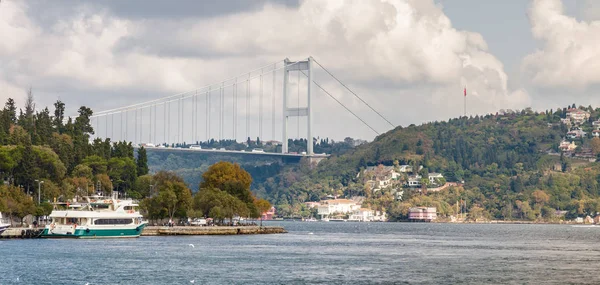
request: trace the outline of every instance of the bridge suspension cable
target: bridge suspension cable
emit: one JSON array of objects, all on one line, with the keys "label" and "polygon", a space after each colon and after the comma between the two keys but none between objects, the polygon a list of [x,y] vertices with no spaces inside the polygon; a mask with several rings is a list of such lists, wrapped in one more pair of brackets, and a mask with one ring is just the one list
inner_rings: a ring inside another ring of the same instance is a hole
[{"label": "bridge suspension cable", "polygon": [[[355,113],[352,111],[340,101],[331,94],[318,83],[314,80],[312,82],[330,97],[334,100],[360,121],[378,135],[380,135],[380,133],[378,132],[364,120]],[[303,73],[308,79],[308,75],[303,71],[299,71]]]},{"label": "bridge suspension cable", "polygon": [[384,116],[365,101],[357,94],[353,91],[345,84],[335,76],[327,69],[321,64],[316,60],[314,60],[323,70],[339,83],[357,98],[373,111],[394,128],[397,127],[392,123],[385,117]]}]

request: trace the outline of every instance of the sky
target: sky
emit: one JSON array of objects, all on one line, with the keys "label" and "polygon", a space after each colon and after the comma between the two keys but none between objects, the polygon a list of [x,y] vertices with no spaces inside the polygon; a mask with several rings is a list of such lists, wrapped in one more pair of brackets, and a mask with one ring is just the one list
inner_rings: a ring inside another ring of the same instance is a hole
[{"label": "sky", "polygon": [[[600,9],[600,2],[589,0],[480,1],[476,0],[376,0],[194,1],[92,1],[2,0],[0,4],[0,101],[13,97],[21,107],[31,87],[38,110],[59,100],[66,102],[68,114],[76,114],[77,107],[85,105],[97,112],[153,100],[216,83],[259,67],[288,58],[293,61],[313,57],[396,127],[458,117],[464,114],[463,87],[467,89],[467,115],[531,108],[542,111],[572,104],[600,107]],[[370,140],[393,127],[316,66],[314,80],[371,127],[367,126],[313,84],[313,135],[337,140],[350,137]],[[233,89],[225,90],[224,121],[227,125],[221,136],[242,140],[247,136],[282,140],[281,104],[282,82],[276,81],[275,118],[271,112],[271,87],[265,92],[261,131],[259,125],[258,81],[251,83],[248,107],[241,103],[234,118]],[[218,120],[212,119],[208,130],[203,129],[205,114],[191,115],[193,108],[189,101],[182,104],[185,111],[180,118],[188,127],[181,127],[182,138],[188,141],[217,136]],[[176,129],[176,117],[165,121],[164,113],[155,111],[154,126],[164,130],[149,134],[147,141],[176,140],[167,130]],[[127,119],[117,118],[119,138],[130,129],[126,139],[144,141],[143,136],[131,139],[133,114],[129,111]],[[306,104],[306,99],[293,97],[305,93],[307,80],[297,82],[292,73],[290,90],[297,90],[290,100],[300,106]],[[306,119],[290,118],[289,137],[302,137],[306,132]],[[113,117],[96,120],[98,134],[109,135],[108,124],[116,124]],[[149,127],[149,109],[139,117]],[[211,106],[211,117],[220,107]],[[273,84],[265,74],[265,86]]]}]

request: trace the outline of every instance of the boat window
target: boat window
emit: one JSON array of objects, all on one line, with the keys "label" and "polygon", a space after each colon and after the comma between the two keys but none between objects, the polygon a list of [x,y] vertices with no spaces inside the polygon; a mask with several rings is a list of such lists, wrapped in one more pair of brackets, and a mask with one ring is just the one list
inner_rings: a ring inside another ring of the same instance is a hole
[{"label": "boat window", "polygon": [[93,203],[91,204],[93,209],[109,209],[109,204],[95,204]]},{"label": "boat window", "polygon": [[95,225],[119,225],[128,224],[132,223],[132,219],[96,219],[94,222]]}]

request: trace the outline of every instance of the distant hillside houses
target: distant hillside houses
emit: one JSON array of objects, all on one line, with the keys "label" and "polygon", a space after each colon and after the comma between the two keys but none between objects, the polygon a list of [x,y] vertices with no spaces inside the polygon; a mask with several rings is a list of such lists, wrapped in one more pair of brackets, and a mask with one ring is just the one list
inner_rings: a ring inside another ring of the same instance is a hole
[{"label": "distant hillside houses", "polygon": [[567,118],[569,118],[571,123],[574,124],[579,125],[587,121],[590,117],[590,113],[580,109],[572,108],[567,110]]},{"label": "distant hillside houses", "polygon": [[578,146],[574,143],[576,142],[571,142],[564,140],[560,143],[559,148],[560,150],[564,152],[570,152],[574,151],[577,147]]},{"label": "distant hillside houses", "polygon": [[[430,173],[428,174],[428,178],[429,184],[426,186],[436,187],[444,185],[446,181],[444,177],[441,173]],[[409,176],[408,180],[405,184],[405,186],[412,187],[421,187],[422,185],[422,176],[417,174],[413,176]]]},{"label": "distant hillside houses", "polygon": [[568,132],[567,131],[566,137],[569,139],[575,139],[583,137],[585,137],[586,134],[587,133],[582,130],[578,128],[576,129],[574,129]]},{"label": "distant hillside houses", "polygon": [[362,208],[359,202],[355,200],[345,199],[329,199],[329,200],[321,200],[318,206],[318,214],[322,220],[327,221],[331,219],[366,222],[375,221],[383,221],[387,220],[386,213],[382,211],[375,211],[368,208]]},{"label": "distant hillside houses", "polygon": [[[413,167],[409,165],[389,166],[379,165],[377,166],[370,166],[357,175],[357,177],[363,176],[364,185],[369,187],[373,191],[378,191],[389,187],[394,191],[401,187],[422,187],[422,176],[413,172]],[[428,182],[427,187],[438,187],[443,185],[447,182],[441,173],[429,173],[427,178]],[[420,171],[423,167],[419,166]]]}]

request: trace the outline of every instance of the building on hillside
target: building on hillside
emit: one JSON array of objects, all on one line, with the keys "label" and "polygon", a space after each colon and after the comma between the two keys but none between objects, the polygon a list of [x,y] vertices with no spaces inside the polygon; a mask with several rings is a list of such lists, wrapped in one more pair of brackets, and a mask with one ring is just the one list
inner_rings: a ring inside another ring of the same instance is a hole
[{"label": "building on hillside", "polygon": [[321,203],[318,207],[318,213],[321,217],[321,219],[328,218],[338,215],[344,215],[352,212],[361,208],[359,204],[352,200],[344,199],[335,199],[331,200],[325,200],[321,201]]},{"label": "building on hillside", "polygon": [[423,178],[419,175],[413,175],[415,176],[410,176],[405,184],[406,186],[411,187],[421,187],[421,178]]},{"label": "building on hillside", "polygon": [[567,117],[570,118],[571,122],[574,124],[581,124],[587,121],[590,117],[590,113],[586,111],[578,109],[571,109],[567,110]]},{"label": "building on hillside", "polygon": [[437,181],[440,181],[445,178],[444,177],[441,173],[429,173],[428,176],[430,183],[436,185],[438,184]]},{"label": "building on hillside", "polygon": [[576,129],[574,129],[568,132],[567,131],[566,137],[570,139],[574,139],[583,137],[587,134],[584,131],[578,128]]},{"label": "building on hillside", "polygon": [[569,127],[571,126],[571,122],[570,118],[566,118],[562,119],[562,118],[560,119],[562,124],[564,124]]},{"label": "building on hillside", "polygon": [[355,221],[360,221],[364,222],[368,221],[372,221],[374,216],[375,211],[367,208],[359,208],[351,213],[348,220]]},{"label": "building on hillside", "polygon": [[585,159],[589,161],[594,162],[596,157],[590,147],[581,147],[581,149],[574,154],[574,157],[581,159]]},{"label": "building on hillside", "polygon": [[592,136],[595,137],[600,137],[600,130],[593,130],[592,132]]},{"label": "building on hillside", "polygon": [[371,166],[366,168],[363,172],[363,178],[365,181],[365,185],[369,186],[371,190],[376,191],[380,190],[392,185],[395,185],[401,176],[401,174],[395,170],[394,166],[388,166],[381,165],[377,166]]},{"label": "building on hillside", "polygon": [[577,147],[578,146],[574,143],[576,142],[572,142],[564,141],[564,140],[560,143],[559,148],[560,150],[564,152],[569,151],[574,151]]},{"label": "building on hillside", "polygon": [[275,207],[270,207],[272,208],[262,214],[262,220],[272,220],[275,215]]},{"label": "building on hillside", "polygon": [[437,209],[434,207],[413,207],[409,209],[409,220],[414,221],[424,221],[429,222],[435,220],[437,217]]},{"label": "building on hillside", "polygon": [[402,173],[412,173],[413,171],[413,167],[409,165],[400,165],[398,171]]},{"label": "building on hillside", "polygon": [[592,126],[596,129],[600,129],[600,120],[597,120],[592,122]]}]

